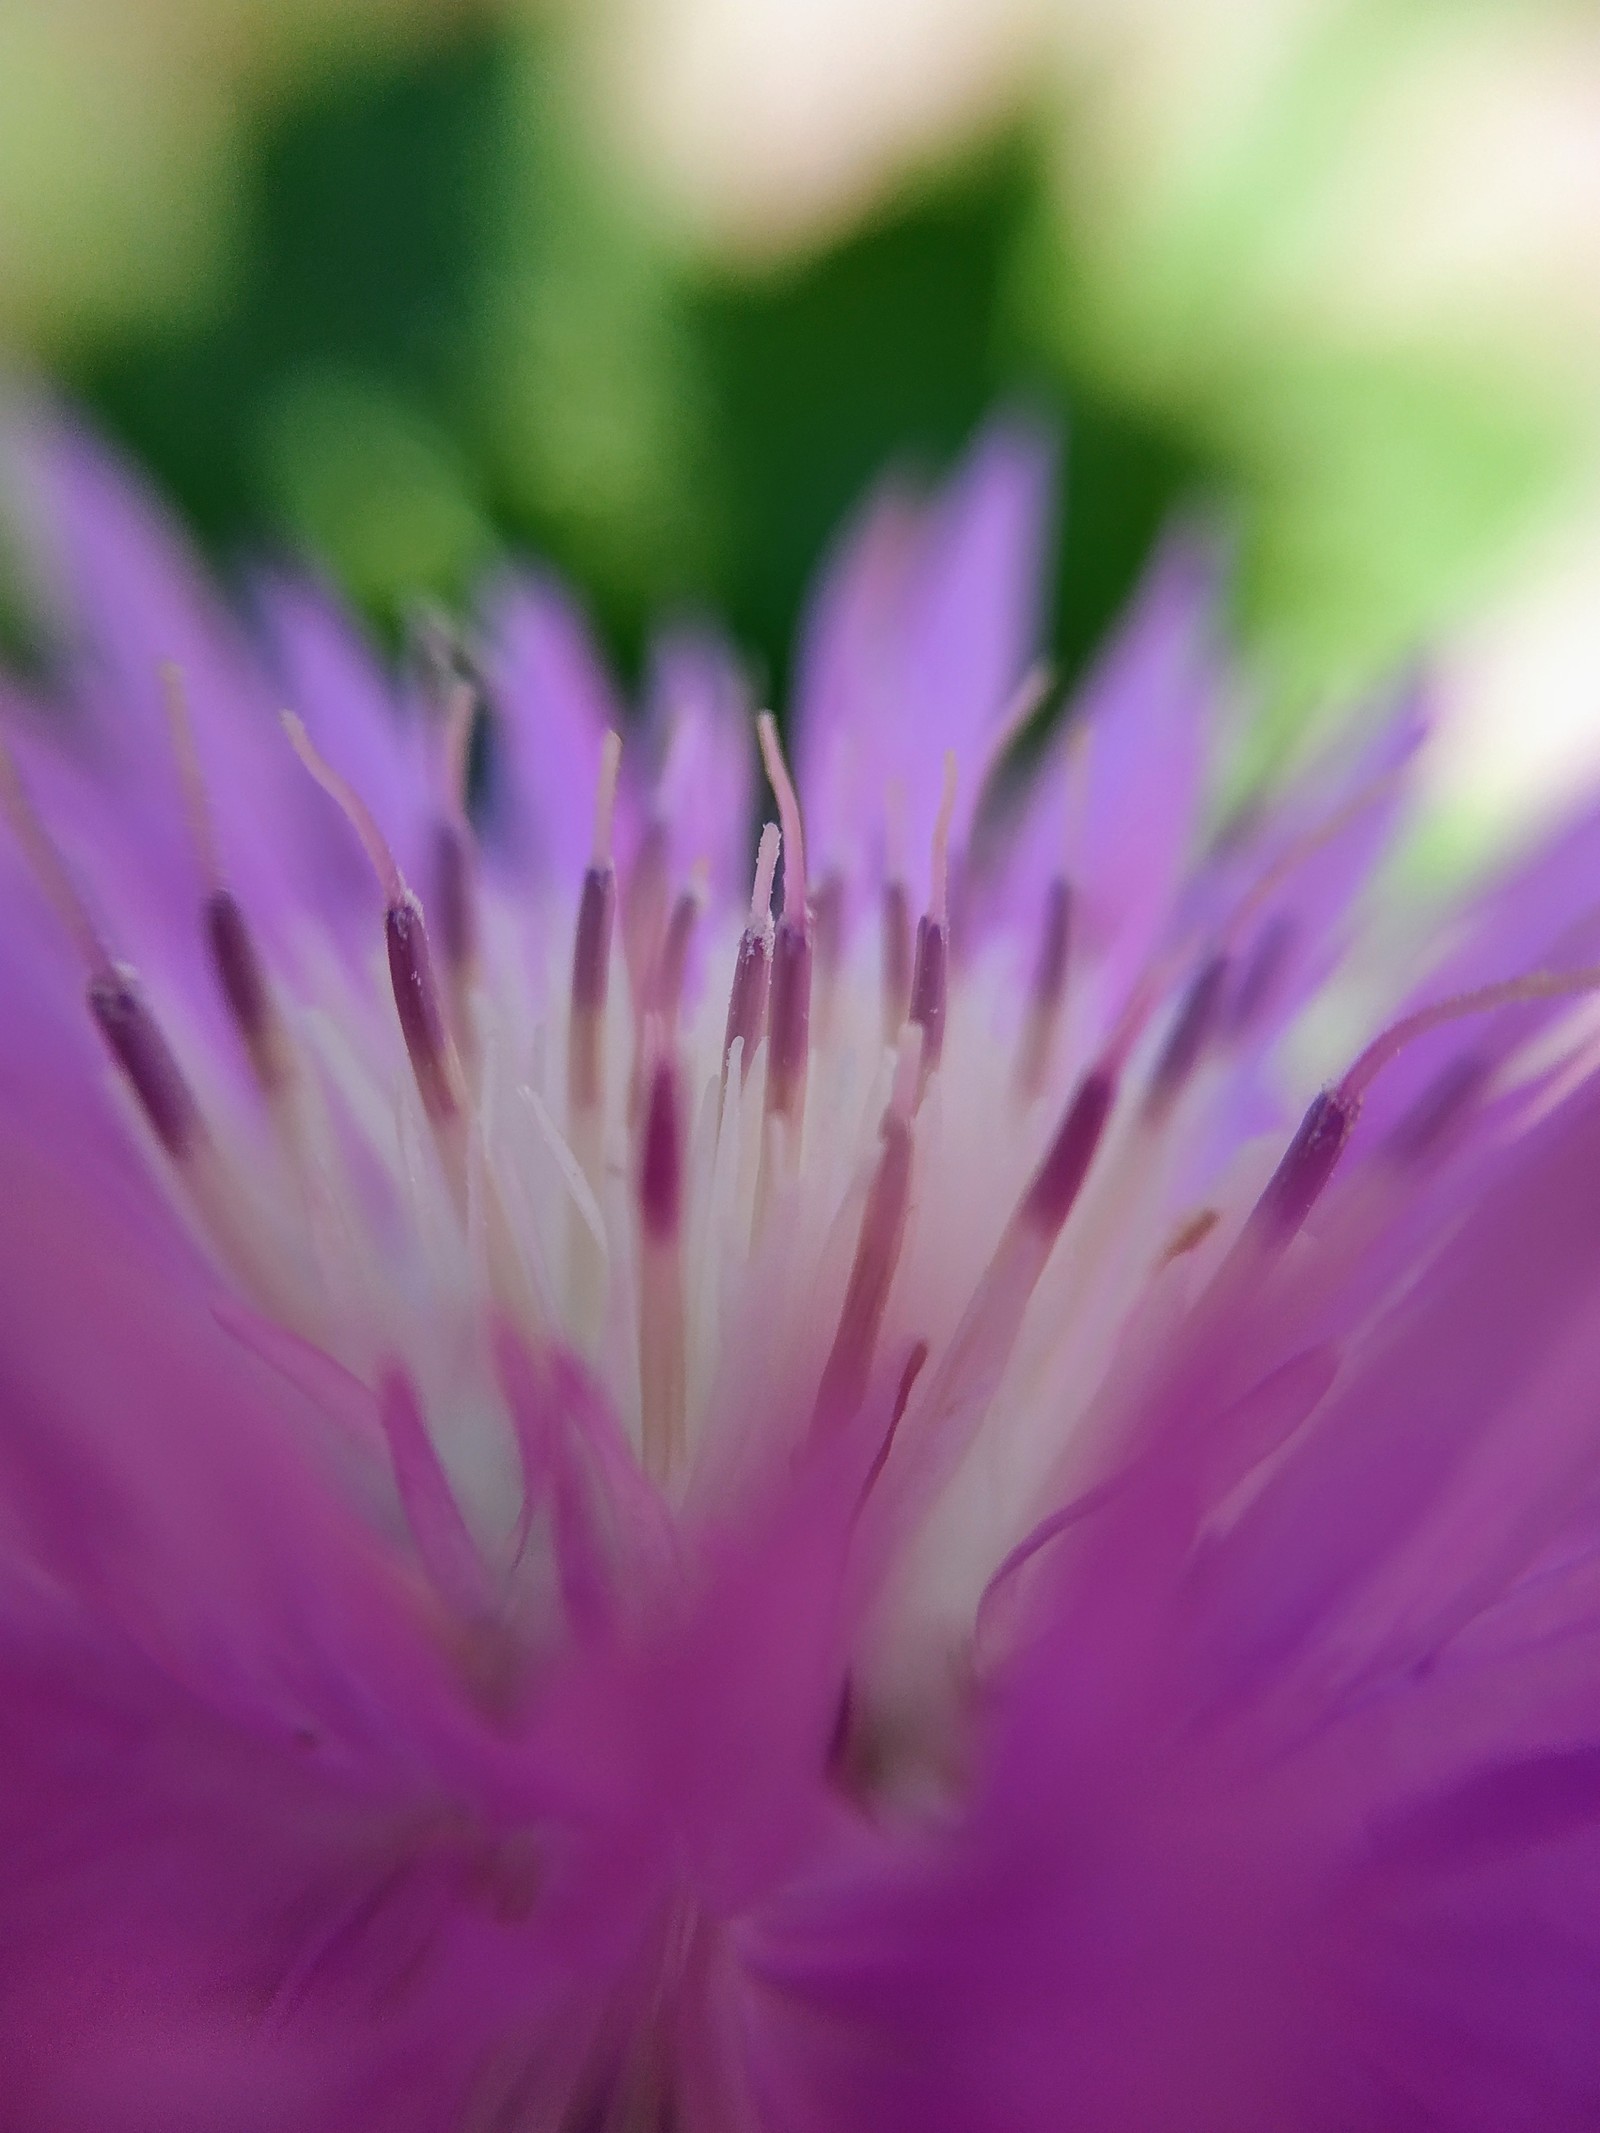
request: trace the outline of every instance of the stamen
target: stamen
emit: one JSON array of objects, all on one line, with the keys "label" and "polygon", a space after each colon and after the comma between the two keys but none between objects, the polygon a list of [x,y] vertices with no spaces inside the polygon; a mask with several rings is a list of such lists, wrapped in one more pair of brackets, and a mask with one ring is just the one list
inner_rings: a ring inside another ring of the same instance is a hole
[{"label": "stamen", "polygon": [[387,904],[392,908],[404,902],[409,893],[391,848],[366,803],[349,782],[324,759],[313,744],[301,720],[291,712],[281,713],[281,723],[293,749],[309,773],[342,811],[361,842],[376,875]]},{"label": "stamen", "polygon": [[603,1024],[608,993],[610,953],[615,904],[615,875],[609,863],[592,865],[586,871],[580,897],[574,940],[569,1039],[569,1100],[576,1113],[598,1111],[603,1092]]},{"label": "stamen", "polygon": [[765,1106],[768,1121],[784,1121],[795,1137],[790,1154],[797,1153],[797,1137],[803,1111],[808,1056],[812,962],[802,820],[798,800],[781,748],[773,715],[763,712],[758,720],[758,735],[764,764],[778,804],[782,832],[784,873],[782,911],[773,936],[768,1007],[769,1033]]},{"label": "stamen", "polygon": [[1197,1064],[1214,1029],[1231,964],[1224,952],[1210,956],[1194,978],[1178,1012],[1152,1075],[1144,1106],[1145,1121],[1154,1127],[1163,1123]]},{"label": "stamen", "polygon": [[1117,1092],[1116,1069],[1104,1060],[1084,1075],[1052,1142],[1007,1226],[955,1329],[919,1411],[919,1467],[910,1479],[924,1502],[929,1501],[960,1456],[1004,1378],[1029,1303],[1085,1181],[1104,1134]]},{"label": "stamen", "polygon": [[425,1113],[436,1130],[451,1127],[462,1109],[462,1082],[460,1066],[442,1008],[421,907],[409,889],[392,852],[371,811],[352,785],[319,755],[299,719],[285,711],[281,723],[304,766],[347,816],[368,854],[385,897],[385,938],[392,990],[403,1037]]},{"label": "stamen", "polygon": [[643,1455],[647,1473],[660,1482],[681,1465],[685,1447],[685,1329],[681,1247],[683,1180],[682,1131],[676,1069],[670,1057],[662,1057],[655,1067],[641,1136],[638,1187],[640,1223],[640,1369]]},{"label": "stamen", "polygon": [[885,1044],[895,1045],[910,1010],[913,990],[913,948],[909,900],[903,881],[897,876],[885,881],[882,893],[882,958],[883,1026]]},{"label": "stamen", "polygon": [[909,1022],[923,1032],[923,1071],[930,1071],[940,1063],[947,1009],[948,955],[948,929],[944,923],[928,914],[919,921],[915,964],[909,1012]]},{"label": "stamen", "polygon": [[1403,779],[1403,769],[1395,768],[1380,774],[1333,814],[1294,841],[1248,889],[1225,923],[1221,938],[1224,946],[1236,942],[1243,929],[1285,881],[1397,788]]},{"label": "stamen", "polygon": [[171,661],[162,663],[160,673],[174,758],[177,766],[187,820],[203,878],[209,889],[219,888],[223,881],[208,790],[199,759],[181,668]]},{"label": "stamen", "polygon": [[646,1236],[658,1243],[677,1239],[682,1217],[682,1154],[675,1070],[670,1059],[664,1057],[656,1064],[641,1142],[642,1148],[639,1177],[639,1203]]},{"label": "stamen", "polygon": [[1360,1108],[1359,1098],[1340,1088],[1323,1089],[1313,1100],[1294,1137],[1248,1219],[1243,1237],[1268,1250],[1282,1250],[1298,1233],[1325,1188],[1354,1127]]},{"label": "stamen", "polygon": [[1245,964],[1232,998],[1224,1012],[1225,1033],[1232,1038],[1243,1034],[1266,1006],[1277,984],[1295,934],[1294,922],[1285,913],[1278,913],[1267,922]]},{"label": "stamen", "polygon": [[435,823],[433,839],[434,903],[446,965],[452,977],[452,990],[455,994],[475,969],[478,951],[478,919],[471,843],[462,821],[445,818]]},{"label": "stamen", "polygon": [[808,1060],[812,954],[808,930],[789,916],[786,877],[785,910],[776,927],[773,941],[769,1004],[769,1038],[765,1107],[769,1119],[783,1119],[797,1130],[803,1111]]},{"label": "stamen", "polygon": [[1207,1207],[1197,1211],[1181,1224],[1169,1241],[1155,1263],[1157,1270],[1169,1266],[1198,1248],[1217,1226],[1221,1219],[1220,1210]]},{"label": "stamen", "polygon": [[237,899],[225,886],[213,888],[203,907],[204,928],[212,966],[231,1018],[245,1046],[257,1081],[264,1093],[271,1097],[282,1089],[288,1078],[288,1056],[281,1026],[255,943]]},{"label": "stamen", "polygon": [[954,750],[947,750],[944,759],[941,798],[932,836],[928,917],[942,927],[948,924],[949,845],[957,792],[957,759]]},{"label": "stamen", "polygon": [[894,1087],[882,1122],[880,1153],[868,1188],[858,1239],[835,1336],[821,1378],[812,1417],[812,1431],[839,1429],[854,1417],[865,1393],[890,1289],[899,1261],[909,1211],[913,1148],[911,1120],[919,1081],[916,1043],[903,1040],[897,1061]]},{"label": "stamen", "polygon": [[[1296,1235],[1327,1184],[1354,1127],[1363,1099],[1377,1076],[1406,1046],[1437,1028],[1465,1018],[1537,1000],[1580,996],[1600,989],[1600,966],[1575,971],[1535,973],[1454,996],[1403,1017],[1367,1046],[1339,1083],[1315,1097],[1298,1131],[1251,1214],[1241,1238],[1267,1248],[1282,1248]],[[1452,1103],[1466,1098],[1447,1092]]]},{"label": "stamen", "polygon": [[987,747],[976,786],[978,797],[974,816],[979,837],[994,826],[1001,815],[1008,764],[1019,742],[1052,691],[1057,677],[1051,661],[1040,658],[1028,667],[1002,710]]},{"label": "stamen", "polygon": [[1052,1238],[1060,1231],[1077,1198],[1104,1133],[1117,1092],[1116,1076],[1103,1064],[1086,1072],[1030,1185],[1019,1210],[1019,1219]]},{"label": "stamen", "polygon": [[28,867],[46,899],[56,911],[91,975],[111,975],[114,964],[84,901],[69,874],[57,848],[39,816],[22,781],[9,747],[0,735],[0,801]]},{"label": "stamen", "polygon": [[1017,1098],[1025,1104],[1034,1101],[1045,1085],[1066,993],[1071,941],[1072,896],[1068,882],[1057,874],[1046,889],[1043,923],[1014,1083]]},{"label": "stamen", "polygon": [[[567,1059],[569,1134],[572,1150],[589,1189],[598,1196],[603,1171],[604,1037],[617,882],[610,853],[621,742],[616,733],[608,733],[603,749],[596,800],[594,854],[582,883],[574,935]],[[590,1338],[598,1334],[605,1284],[605,1260],[599,1244],[575,1206],[569,1224],[568,1272],[571,1309],[580,1329]]]},{"label": "stamen", "polygon": [[651,1005],[669,1036],[676,1031],[686,976],[690,947],[704,907],[705,889],[703,878],[697,877],[676,899],[667,925],[656,968]]},{"label": "stamen", "polygon": [[157,1140],[176,1164],[188,1164],[205,1138],[198,1105],[157,1021],[139,992],[133,974],[113,962],[60,855],[26,791],[8,746],[0,737],[0,800],[31,871],[68,930],[88,969],[87,1000],[90,1014]]},{"label": "stamen", "polygon": [[740,940],[729,998],[722,1057],[722,1090],[725,1097],[729,1061],[735,1041],[741,1044],[740,1085],[746,1081],[765,1026],[770,983],[771,893],[780,842],[778,827],[769,823],[764,827],[759,844],[749,920]]},{"label": "stamen", "polygon": [[764,826],[759,842],[749,920],[750,928],[765,934],[771,927],[771,899],[782,836],[776,824],[769,823]]},{"label": "stamen", "polygon": [[772,714],[764,711],[757,720],[759,745],[767,775],[778,804],[784,855],[783,917],[805,923],[807,884],[802,820],[798,800],[783,753]]},{"label": "stamen", "polygon": [[881,1443],[863,1483],[860,1501],[865,1502],[887,1464],[914,1389],[929,1356],[929,1343],[920,1337],[909,1351],[899,1379],[888,1425]]},{"label": "stamen", "polygon": [[770,983],[770,955],[766,939],[747,928],[740,941],[730,996],[725,1032],[722,1075],[725,1089],[728,1066],[735,1042],[741,1045],[740,1084],[747,1080],[755,1052],[764,1031]]},{"label": "stamen", "polygon": [[468,677],[456,674],[449,684],[444,711],[442,762],[445,804],[452,820],[465,828],[470,818],[470,794],[472,746],[481,700],[478,689]]},{"label": "stamen", "polygon": [[1401,1164],[1419,1160],[1433,1152],[1476,1100],[1491,1074],[1491,1062],[1480,1053],[1467,1052],[1452,1058],[1426,1086],[1383,1144],[1385,1156]]},{"label": "stamen", "polygon": [[407,892],[397,901],[391,902],[385,913],[385,938],[392,987],[400,1025],[424,1110],[434,1127],[449,1126],[461,1110],[460,1072],[451,1039],[444,1019],[420,906]]},{"label": "stamen", "polygon": [[666,823],[654,818],[646,826],[635,860],[627,875],[622,896],[622,928],[624,955],[633,1001],[641,1016],[649,1005],[667,920],[669,889],[669,841]]},{"label": "stamen", "polygon": [[612,865],[614,821],[622,748],[621,736],[613,730],[607,732],[604,738],[595,800],[592,863],[593,867],[609,869]]},{"label": "stamen", "polygon": [[812,927],[818,995],[816,1006],[819,1041],[826,1044],[833,1024],[838,979],[842,963],[845,932],[846,884],[838,868],[830,868],[812,898]]},{"label": "stamen", "polygon": [[949,840],[957,789],[957,767],[954,751],[946,751],[941,801],[932,836],[929,910],[918,923],[915,961],[910,990],[909,1021],[923,1032],[923,1077],[940,1064],[947,1008],[949,948],[948,902]]},{"label": "stamen", "polygon": [[182,1166],[191,1159],[204,1136],[198,1106],[160,1028],[126,972],[110,971],[90,978],[87,995],[90,1012],[159,1142],[174,1162]]},{"label": "stamen", "polygon": [[288,1051],[255,941],[237,899],[225,884],[208,792],[198,753],[181,669],[169,661],[160,668],[173,751],[183,792],[185,811],[207,893],[202,909],[202,923],[211,964],[229,1014],[243,1042],[260,1089],[271,1098],[283,1088],[288,1077]]},{"label": "stamen", "polygon": [[478,688],[446,651],[441,677],[444,693],[441,775],[442,810],[432,834],[433,907],[436,913],[446,973],[451,1035],[474,1083],[479,1063],[474,1011],[480,941],[475,842],[470,815],[471,750],[482,701]]},{"label": "stamen", "polygon": [[838,969],[843,942],[845,883],[839,870],[833,867],[826,875],[812,898],[812,925],[819,975],[831,978]]},{"label": "stamen", "polygon": [[1569,972],[1538,972],[1469,991],[1413,1012],[1379,1035],[1361,1054],[1339,1084],[1346,1099],[1358,1104],[1380,1071],[1408,1045],[1438,1027],[1454,1021],[1537,1000],[1578,996],[1600,990],[1600,965]]}]

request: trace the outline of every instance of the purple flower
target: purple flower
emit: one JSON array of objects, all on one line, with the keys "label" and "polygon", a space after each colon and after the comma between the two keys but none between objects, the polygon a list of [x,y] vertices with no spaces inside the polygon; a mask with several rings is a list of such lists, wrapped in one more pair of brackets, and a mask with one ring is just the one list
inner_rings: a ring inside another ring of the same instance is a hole
[{"label": "purple flower", "polygon": [[[1583,1004],[1600,949],[1600,811],[1468,911],[1384,1030],[1334,1057],[1341,961],[1423,726],[1414,702],[1248,817],[1217,828],[1206,793],[1223,669],[1204,546],[1173,540],[1058,740],[1019,789],[1014,735],[1038,703],[1038,589],[1051,454],[1024,426],[992,428],[942,493],[884,492],[826,572],[803,641],[790,773],[727,648],[701,631],[662,639],[639,716],[625,714],[567,595],[543,577],[508,576],[459,640],[433,630],[395,681],[313,585],[257,582],[247,624],[208,588],[150,502],[78,431],[41,421],[27,441],[28,498],[56,623],[48,702],[6,684],[0,1008],[0,2122],[17,2133],[1060,2133],[1551,2133],[1600,2125],[1600,1096]],[[777,818],[753,841],[759,741]]]}]

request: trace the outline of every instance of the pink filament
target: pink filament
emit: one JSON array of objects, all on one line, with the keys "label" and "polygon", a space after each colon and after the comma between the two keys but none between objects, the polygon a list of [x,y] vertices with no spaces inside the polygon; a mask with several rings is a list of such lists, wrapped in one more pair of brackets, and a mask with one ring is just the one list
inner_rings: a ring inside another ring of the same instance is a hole
[{"label": "pink filament", "polygon": [[1252,885],[1221,928],[1220,945],[1231,944],[1282,883],[1398,787],[1401,771],[1389,770],[1370,782],[1331,816],[1293,842]]},{"label": "pink filament", "polygon": [[597,868],[609,868],[612,863],[614,822],[622,744],[620,734],[608,730],[604,739],[595,799],[592,864]]},{"label": "pink filament", "polygon": [[753,930],[762,930],[771,923],[771,898],[782,837],[776,824],[769,823],[764,826],[759,843],[750,910],[750,925]]},{"label": "pink filament", "polygon": [[783,912],[803,922],[806,905],[807,880],[802,822],[798,799],[783,753],[772,714],[763,712],[758,720],[758,736],[763,762],[777,802],[784,844]]},{"label": "pink filament", "polygon": [[910,1009],[913,983],[913,941],[909,902],[904,884],[897,876],[886,881],[882,893],[882,970],[884,1042],[893,1045]]},{"label": "pink filament", "polygon": [[55,845],[27,793],[10,750],[0,736],[0,801],[27,864],[45,897],[62,920],[92,977],[114,978],[114,963]]},{"label": "pink filament", "polygon": [[1347,1101],[1359,1102],[1381,1070],[1411,1043],[1438,1027],[1460,1019],[1542,999],[1574,997],[1600,990],[1600,965],[1569,972],[1537,972],[1456,995],[1403,1017],[1371,1042],[1346,1073],[1338,1087]]},{"label": "pink filament", "polygon": [[929,918],[942,927],[948,914],[949,843],[957,793],[957,762],[952,749],[945,754],[940,804],[933,831],[930,876]]},{"label": "pink filament", "polygon": [[451,685],[445,709],[443,766],[446,808],[455,824],[463,827],[467,824],[471,745],[479,698],[470,680],[459,679]]},{"label": "pink filament", "polygon": [[312,742],[300,718],[287,711],[280,716],[284,731],[304,767],[346,816],[366,852],[389,906],[403,905],[407,896],[406,883],[387,841],[366,803],[352,785],[324,759]]},{"label": "pink filament", "polygon": [[160,670],[174,757],[183,793],[185,811],[204,881],[211,890],[221,888],[223,878],[208,791],[198,755],[181,668],[167,661]]},{"label": "pink filament", "polygon": [[1002,709],[984,758],[977,784],[980,815],[986,811],[1000,782],[1008,758],[1055,685],[1055,670],[1050,660],[1038,659],[1028,668]]},{"label": "pink filament", "polygon": [[913,1047],[902,1047],[889,1106],[882,1122],[880,1155],[867,1191],[855,1253],[834,1339],[823,1372],[813,1411],[812,1430],[841,1427],[855,1416],[865,1392],[890,1290],[899,1262],[909,1209],[913,1150],[911,1120],[917,1080]]}]

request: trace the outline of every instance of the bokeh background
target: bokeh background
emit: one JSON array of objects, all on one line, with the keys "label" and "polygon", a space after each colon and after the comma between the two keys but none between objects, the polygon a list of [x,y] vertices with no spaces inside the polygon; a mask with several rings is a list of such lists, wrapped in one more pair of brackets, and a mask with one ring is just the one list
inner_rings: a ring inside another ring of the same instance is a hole
[{"label": "bokeh background", "polygon": [[538,549],[573,575],[625,668],[662,608],[715,605],[780,698],[796,606],[828,532],[887,460],[942,464],[1000,398],[1043,405],[1067,440],[1054,632],[1065,679],[1088,658],[1168,513],[1197,505],[1226,518],[1238,555],[1234,615],[1252,682],[1246,769],[1263,767],[1426,650],[1446,721],[1432,771],[1435,851],[1471,852],[1556,806],[1600,761],[1600,6],[1593,0],[534,0],[530,0],[0,0],[0,370],[59,382],[149,466],[222,561],[278,543],[314,551],[387,630],[422,596],[450,599],[505,545]]}]

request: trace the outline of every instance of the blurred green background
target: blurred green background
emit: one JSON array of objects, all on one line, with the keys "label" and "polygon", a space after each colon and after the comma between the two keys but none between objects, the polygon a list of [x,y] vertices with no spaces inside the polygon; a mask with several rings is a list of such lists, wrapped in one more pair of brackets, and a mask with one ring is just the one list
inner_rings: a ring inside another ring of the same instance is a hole
[{"label": "blurred green background", "polygon": [[1229,519],[1239,552],[1236,620],[1251,658],[1258,759],[1475,610],[1594,495],[1600,174],[1582,154],[1587,124],[1600,144],[1600,43],[1593,9],[1549,0],[894,0],[745,0],[591,0],[575,9],[323,0],[100,0],[72,13],[18,0],[0,11],[0,320],[18,366],[44,368],[144,461],[222,558],[278,542],[316,553],[385,627],[422,594],[457,599],[498,550],[534,548],[574,576],[625,668],[663,607],[715,606],[779,693],[802,589],[830,532],[888,460],[945,464],[996,401],[1021,398],[1053,414],[1068,441],[1054,632],[1066,677],[1090,654],[1170,511],[1197,500]]}]

